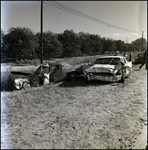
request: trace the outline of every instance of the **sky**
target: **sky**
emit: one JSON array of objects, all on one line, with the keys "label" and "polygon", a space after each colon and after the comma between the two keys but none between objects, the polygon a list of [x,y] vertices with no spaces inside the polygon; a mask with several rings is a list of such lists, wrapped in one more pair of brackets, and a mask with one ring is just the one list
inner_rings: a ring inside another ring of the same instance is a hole
[{"label": "sky", "polygon": [[[135,40],[143,36],[147,41],[147,1],[43,1],[43,32],[50,31],[56,33],[62,33],[66,30],[72,30],[76,33],[83,32],[85,33],[96,34],[102,37],[108,38],[116,40],[121,40],[126,43],[130,43]],[[12,27],[26,27],[32,30],[34,33],[41,32],[41,1],[1,1],[1,28],[5,33]],[[62,7],[65,7],[72,11],[73,8],[73,12],[70,13],[64,10],[57,8],[57,7],[62,4]],[[80,13],[83,14],[80,18]],[[89,14],[89,18],[87,17]],[[72,13],[78,13],[76,14]]]}]

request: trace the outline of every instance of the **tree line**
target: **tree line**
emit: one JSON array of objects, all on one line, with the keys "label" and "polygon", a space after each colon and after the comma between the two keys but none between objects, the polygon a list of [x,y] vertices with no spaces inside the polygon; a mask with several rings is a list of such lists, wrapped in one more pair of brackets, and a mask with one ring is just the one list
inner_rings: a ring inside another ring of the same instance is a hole
[{"label": "tree line", "polygon": [[[124,52],[128,52],[141,51],[141,45],[143,42],[143,49],[147,49],[147,43],[146,39],[144,39],[140,38],[130,43],[124,43],[124,41],[105,38],[100,36],[96,34],[91,34],[82,32],[76,33],[72,30],[66,30],[62,33],[57,34],[50,31],[43,32],[42,37],[43,35],[43,60],[47,60],[51,58],[74,57],[74,56],[95,55],[107,53],[114,53],[115,51]],[[13,60],[33,59],[37,58],[40,59],[41,53],[41,32],[35,33],[31,30],[29,28],[23,27],[17,27],[15,28],[10,28],[6,34],[1,29],[1,59],[4,58],[13,58]]]}]

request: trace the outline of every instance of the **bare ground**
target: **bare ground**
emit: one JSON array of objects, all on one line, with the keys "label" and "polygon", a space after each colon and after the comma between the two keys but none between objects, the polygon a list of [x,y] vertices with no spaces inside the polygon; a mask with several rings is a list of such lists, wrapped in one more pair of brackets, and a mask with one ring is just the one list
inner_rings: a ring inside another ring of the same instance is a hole
[{"label": "bare ground", "polygon": [[83,78],[71,83],[70,81],[62,82],[55,84],[47,85],[49,86],[36,87],[25,90],[9,92],[1,92],[1,127],[2,131],[1,142],[1,148],[24,149],[85,149],[134,149],[138,148],[145,149],[147,138],[146,139],[147,114],[147,70],[143,68],[139,71],[137,70],[139,65],[134,65],[130,76],[125,83],[121,83],[113,84],[101,82],[94,82],[87,84]]}]

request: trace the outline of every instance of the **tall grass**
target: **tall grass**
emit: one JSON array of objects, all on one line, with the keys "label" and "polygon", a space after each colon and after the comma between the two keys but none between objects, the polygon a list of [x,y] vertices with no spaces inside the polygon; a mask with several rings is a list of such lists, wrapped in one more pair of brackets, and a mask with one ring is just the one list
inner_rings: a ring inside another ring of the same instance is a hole
[{"label": "tall grass", "polygon": [[12,65],[17,65],[22,66],[26,65],[24,66],[29,65],[35,65],[36,66],[40,64],[40,60],[38,59],[31,59],[33,60],[28,59],[24,59],[22,60],[16,60],[16,62]]}]

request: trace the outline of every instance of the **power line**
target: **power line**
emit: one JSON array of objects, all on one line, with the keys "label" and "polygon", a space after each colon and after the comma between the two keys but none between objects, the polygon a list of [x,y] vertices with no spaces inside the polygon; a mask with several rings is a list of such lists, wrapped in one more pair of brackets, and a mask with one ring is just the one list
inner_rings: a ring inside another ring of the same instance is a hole
[{"label": "power line", "polygon": [[54,1],[49,2],[45,2],[44,0],[44,3],[52,6],[65,11],[78,16],[94,22],[107,26],[113,28],[126,31],[130,32],[139,33],[139,32],[123,28],[112,24],[108,23],[96,18],[81,12],[69,7]]}]

